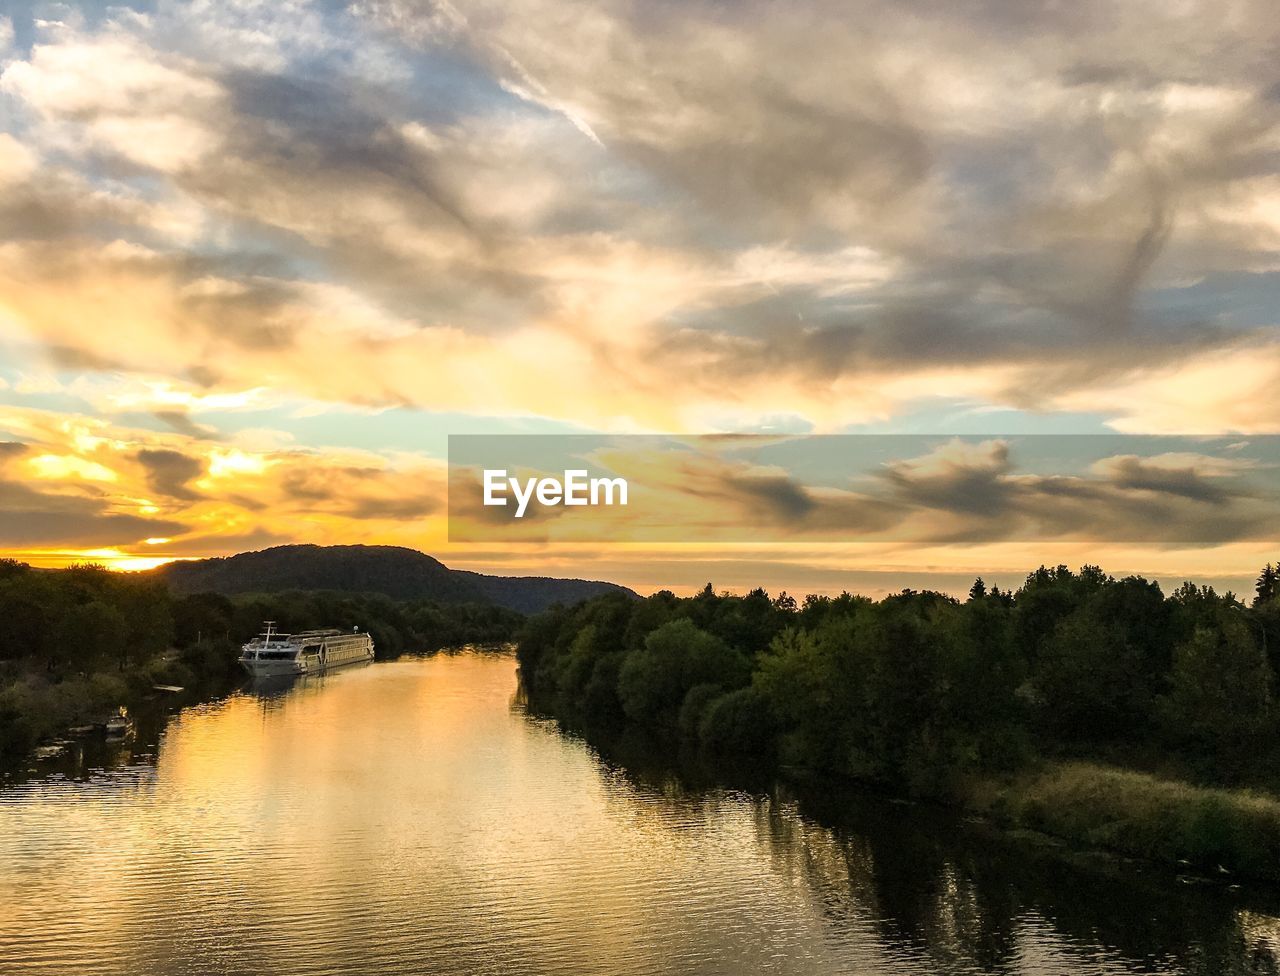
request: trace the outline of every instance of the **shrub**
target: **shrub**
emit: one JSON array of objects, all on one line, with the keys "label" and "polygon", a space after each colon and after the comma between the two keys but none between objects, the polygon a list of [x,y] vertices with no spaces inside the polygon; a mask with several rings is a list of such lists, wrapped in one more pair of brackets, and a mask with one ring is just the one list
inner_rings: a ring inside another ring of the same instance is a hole
[{"label": "shrub", "polygon": [[680,708],[689,689],[698,684],[711,683],[726,688],[739,687],[749,679],[750,665],[746,658],[717,637],[707,633],[686,618],[662,625],[647,637],[644,648],[629,655],[619,674],[619,698],[628,719],[675,727]]},{"label": "shrub", "polygon": [[708,750],[716,754],[753,756],[765,761],[771,757],[775,728],[775,722],[767,700],[760,691],[752,687],[745,687],[727,693],[713,700],[707,707],[699,729],[701,742]]},{"label": "shrub", "polygon": [[723,688],[717,683],[704,683],[692,687],[685,696],[678,716],[678,727],[681,735],[687,738],[696,739],[699,735],[699,729],[709,705],[723,694]]}]

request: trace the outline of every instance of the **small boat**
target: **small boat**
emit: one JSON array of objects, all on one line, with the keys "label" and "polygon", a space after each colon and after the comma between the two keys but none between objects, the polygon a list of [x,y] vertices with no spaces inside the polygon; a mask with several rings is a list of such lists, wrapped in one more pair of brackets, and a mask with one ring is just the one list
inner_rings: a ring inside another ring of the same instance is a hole
[{"label": "small boat", "polygon": [[374,660],[374,645],[371,636],[358,630],[348,633],[335,629],[308,630],[293,634],[284,634],[274,631],[275,621],[266,621],[264,633],[258,638],[243,645],[240,663],[250,675],[259,678],[319,673],[333,668]]},{"label": "small boat", "polygon": [[107,718],[103,725],[104,731],[108,737],[122,737],[128,734],[133,728],[133,721],[122,711]]}]

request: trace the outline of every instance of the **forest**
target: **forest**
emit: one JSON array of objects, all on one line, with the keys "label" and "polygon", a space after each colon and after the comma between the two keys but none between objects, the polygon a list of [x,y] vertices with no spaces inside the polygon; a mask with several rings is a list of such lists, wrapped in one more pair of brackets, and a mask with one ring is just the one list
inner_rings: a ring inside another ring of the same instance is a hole
[{"label": "forest", "polygon": [[1186,582],[1166,596],[1157,583],[1134,576],[1116,579],[1095,566],[1036,569],[1014,592],[975,582],[966,600],[910,589],[877,601],[857,596],[772,597],[758,589],[743,596],[717,594],[711,586],[687,599],[663,591],[638,602],[607,597],[530,618],[517,644],[522,678],[531,706],[586,731],[639,727],[678,750],[694,746],[705,756],[771,764],[783,770],[848,778],[912,796],[957,802],[1017,822],[1147,855],[1202,861],[1273,873],[1280,868],[1280,714],[1275,695],[1280,653],[1280,588],[1274,566],[1263,570],[1248,606],[1233,594]]},{"label": "forest", "polygon": [[521,613],[490,604],[469,603],[442,605],[426,599],[398,600],[379,594],[301,590],[231,597],[207,593],[178,596],[154,576],[112,572],[98,565],[82,565],[63,570],[37,570],[15,560],[0,560],[0,754],[21,754],[49,735],[146,695],[157,682],[219,694],[244,678],[237,663],[240,645],[260,632],[263,620],[274,620],[284,632],[315,627],[361,628],[372,634],[378,658],[394,657],[406,651],[429,651],[457,645],[509,642],[525,619]]}]

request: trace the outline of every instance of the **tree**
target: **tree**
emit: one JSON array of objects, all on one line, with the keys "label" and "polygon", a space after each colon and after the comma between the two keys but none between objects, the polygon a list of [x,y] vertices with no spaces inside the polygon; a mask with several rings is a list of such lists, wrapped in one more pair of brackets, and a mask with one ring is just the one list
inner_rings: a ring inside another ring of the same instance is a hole
[{"label": "tree", "polygon": [[62,659],[82,669],[88,670],[107,659],[118,659],[123,653],[126,641],[127,627],[124,615],[114,607],[98,601],[91,601],[72,607],[53,628],[56,652]]},{"label": "tree", "polygon": [[783,591],[779,595],[772,603],[773,608],[781,614],[790,615],[798,612],[798,604],[794,597],[790,596],[787,592]]},{"label": "tree", "polygon": [[1254,607],[1265,604],[1276,598],[1280,593],[1280,571],[1269,562],[1262,571],[1256,583],[1256,596],[1253,602]]},{"label": "tree", "polygon": [[1122,627],[1114,620],[1084,607],[1062,620],[1041,648],[1032,680],[1042,699],[1041,724],[1050,741],[1071,743],[1116,741],[1127,736],[1147,717],[1149,706],[1140,692],[1145,686],[1142,653],[1127,641]]},{"label": "tree", "polygon": [[731,691],[711,701],[706,709],[699,726],[699,736],[704,746],[716,754],[733,754],[762,759],[769,758],[774,742],[774,718],[767,697],[758,689],[749,686]]},{"label": "tree", "polygon": [[1198,627],[1192,639],[1177,647],[1168,695],[1162,702],[1162,717],[1167,737],[1178,745],[1192,749],[1194,758],[1213,771],[1236,772],[1257,748],[1264,732],[1272,728],[1274,717],[1274,674],[1247,624],[1239,615],[1222,611],[1216,627]]},{"label": "tree", "polygon": [[125,638],[119,649],[119,664],[122,671],[127,664],[130,656],[145,658],[171,647],[175,632],[171,601],[165,586],[152,583],[139,584],[129,580],[129,585],[122,587],[116,602],[124,617],[126,628]]},{"label": "tree", "polygon": [[0,594],[0,659],[18,659],[30,657],[45,661],[51,649],[50,614],[38,600],[22,591]]},{"label": "tree", "polygon": [[3,580],[18,576],[24,575],[30,571],[30,566],[18,560],[10,558],[0,558],[0,580]]},{"label": "tree", "polygon": [[[783,728],[784,735],[781,747],[784,759],[790,763],[831,769],[842,761],[842,729],[851,712],[845,706],[849,695],[856,690],[840,674],[831,636],[833,630],[848,628],[848,620],[827,618],[815,629],[788,628],[774,639],[767,652],[759,658],[753,683],[768,699]],[[819,641],[816,630],[827,639]]]},{"label": "tree", "polygon": [[619,674],[618,695],[627,717],[674,728],[684,697],[693,686],[701,684],[715,684],[727,690],[743,686],[749,680],[750,668],[747,659],[720,639],[700,629],[686,618],[667,623],[650,634],[643,649],[628,656]]},{"label": "tree", "polygon": [[[1117,579],[1088,564],[1076,573],[1064,566],[1038,569],[1015,594],[975,580],[966,603],[946,594],[908,589],[876,602],[851,595],[772,599],[760,588],[739,597],[708,588],[683,600],[666,591],[642,601],[591,602],[532,621],[519,649],[522,671],[549,709],[574,722],[593,716],[635,723],[661,733],[697,734],[706,747],[889,784],[925,795],[945,795],[979,776],[1017,771],[1037,752],[1163,767],[1216,779],[1269,783],[1280,770],[1280,750],[1261,752],[1280,725],[1272,688],[1280,657],[1280,593],[1248,610],[1232,595],[1187,583],[1166,598],[1157,583],[1135,576]],[[1279,571],[1269,566],[1259,584],[1262,598]]]},{"label": "tree", "polygon": [[183,646],[214,638],[230,638],[234,613],[234,607],[230,599],[219,594],[203,593],[183,597],[175,602],[172,611],[174,620],[176,641]]}]

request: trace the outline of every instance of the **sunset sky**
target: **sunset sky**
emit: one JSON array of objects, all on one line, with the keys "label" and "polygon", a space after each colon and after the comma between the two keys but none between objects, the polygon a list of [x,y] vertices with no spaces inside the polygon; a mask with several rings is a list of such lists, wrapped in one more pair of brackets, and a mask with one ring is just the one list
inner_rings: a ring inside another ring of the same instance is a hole
[{"label": "sunset sky", "polygon": [[42,566],[92,559],[125,569],[293,542],[407,544],[464,569],[609,578],[641,589],[716,586],[879,593],[906,585],[965,590],[976,571],[1005,585],[1042,562],[1099,562],[1107,569],[1249,589],[1259,565],[1280,555],[1279,532],[1256,527],[1223,543],[1095,543],[1070,540],[770,544],[450,544],[446,537],[446,435],[478,433],[1276,434],[1280,431],[1280,28],[1274,2],[802,2],[302,1],[82,4],[15,2],[0,19],[0,551]]}]

